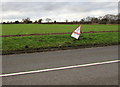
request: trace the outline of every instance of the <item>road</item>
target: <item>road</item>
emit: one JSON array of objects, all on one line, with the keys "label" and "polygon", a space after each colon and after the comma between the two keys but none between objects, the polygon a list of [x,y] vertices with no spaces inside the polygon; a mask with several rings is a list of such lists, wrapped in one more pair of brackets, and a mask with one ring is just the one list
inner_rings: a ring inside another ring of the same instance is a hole
[{"label": "road", "polygon": [[[14,55],[4,55],[2,59],[3,61],[3,66],[2,64],[3,70],[3,74],[9,74],[21,72],[25,72],[41,70],[57,68],[61,67],[81,65],[97,63],[103,62],[110,61],[118,60],[118,46],[108,46],[104,47],[100,47],[90,48],[81,49],[65,50],[53,51],[47,52],[33,53]],[[42,72],[34,73],[19,75],[20,74],[13,76],[7,76],[2,78],[3,82],[3,85],[118,85],[118,63],[108,63],[110,64],[94,65],[95,66],[80,67],[68,69],[60,70],[59,69],[54,71],[50,70],[46,72]]]}]

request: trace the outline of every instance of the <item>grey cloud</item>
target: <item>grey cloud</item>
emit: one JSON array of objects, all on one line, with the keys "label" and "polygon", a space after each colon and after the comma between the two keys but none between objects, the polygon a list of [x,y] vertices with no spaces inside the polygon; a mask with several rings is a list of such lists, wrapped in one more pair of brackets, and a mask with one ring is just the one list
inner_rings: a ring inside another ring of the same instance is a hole
[{"label": "grey cloud", "polygon": [[[17,14],[13,16],[9,14],[2,18],[9,19],[21,19],[27,17],[33,18],[33,19],[37,18],[41,18],[41,17],[45,18],[46,17],[50,17],[56,19],[61,15],[65,16],[64,15],[64,14],[67,15],[75,14],[79,15],[83,13],[83,14],[86,13],[89,17],[90,15],[88,14],[92,11],[96,11],[99,10],[105,12],[107,10],[116,10],[118,7],[116,2],[88,2],[4,2],[2,7],[3,11],[4,14],[12,12],[19,12],[21,13],[17,15]],[[66,17],[62,17],[64,18]],[[66,19],[62,19],[64,20]]]},{"label": "grey cloud", "polygon": [[118,2],[120,0],[113,0],[115,1],[111,0],[93,0],[95,1],[91,0],[3,0],[3,2]]}]

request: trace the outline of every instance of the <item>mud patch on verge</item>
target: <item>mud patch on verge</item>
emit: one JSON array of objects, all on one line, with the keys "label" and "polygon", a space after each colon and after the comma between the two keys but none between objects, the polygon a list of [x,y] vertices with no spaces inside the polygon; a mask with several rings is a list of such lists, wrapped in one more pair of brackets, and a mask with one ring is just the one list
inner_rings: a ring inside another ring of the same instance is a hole
[{"label": "mud patch on verge", "polygon": [[[71,32],[66,32],[68,33],[52,33],[40,34],[27,34],[15,35],[4,35],[0,36],[1,37],[15,37],[28,36],[34,36],[47,35],[60,35],[67,34],[71,34]],[[110,32],[120,32],[120,31],[91,31],[89,32],[81,32],[84,33],[97,33]]]}]

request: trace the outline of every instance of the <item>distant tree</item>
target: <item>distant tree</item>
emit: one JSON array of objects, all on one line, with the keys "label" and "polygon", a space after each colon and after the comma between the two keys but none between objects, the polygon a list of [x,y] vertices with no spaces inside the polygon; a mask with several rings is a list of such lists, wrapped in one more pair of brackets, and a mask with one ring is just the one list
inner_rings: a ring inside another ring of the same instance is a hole
[{"label": "distant tree", "polygon": [[109,20],[110,19],[105,18],[101,19],[100,25],[101,24],[107,24]]},{"label": "distant tree", "polygon": [[29,20],[28,25],[30,22],[30,24],[34,22],[30,21]]},{"label": "distant tree", "polygon": [[22,22],[26,24],[32,23],[32,21],[30,21],[30,18],[25,18],[27,19],[22,19]]},{"label": "distant tree", "polygon": [[4,24],[6,24],[6,22],[1,23]]},{"label": "distant tree", "polygon": [[78,23],[77,19],[75,22],[76,23]]},{"label": "distant tree", "polygon": [[107,19],[107,23],[111,24],[109,23],[115,23],[113,22],[117,21],[118,17],[117,15],[108,14],[104,16],[103,19]]},{"label": "distant tree", "polygon": [[56,21],[53,22],[56,23]]},{"label": "distant tree", "polygon": [[38,22],[36,19],[34,23],[37,24]]},{"label": "distant tree", "polygon": [[38,22],[38,23],[42,23],[43,19],[39,19]]},{"label": "distant tree", "polygon": [[84,19],[81,19],[81,22],[84,22]]},{"label": "distant tree", "polygon": [[49,18],[46,18],[46,20],[49,24],[50,21],[53,21]]},{"label": "distant tree", "polygon": [[66,19],[65,22],[68,23],[68,19]]},{"label": "distant tree", "polygon": [[92,17],[89,16],[85,18],[86,23],[87,22],[91,22],[92,18]]},{"label": "distant tree", "polygon": [[10,24],[9,20],[8,22],[7,20],[7,24]]},{"label": "distant tree", "polygon": [[98,18],[94,18],[94,16],[91,20],[92,23],[98,23],[99,21],[99,19]]},{"label": "distant tree", "polygon": [[13,23],[18,24],[20,23],[20,22],[18,20]]},{"label": "distant tree", "polygon": [[9,24],[13,24],[12,20],[11,22],[10,20]]},{"label": "distant tree", "polygon": [[117,22],[119,25],[120,23],[120,13],[118,13],[117,17],[118,15]]}]

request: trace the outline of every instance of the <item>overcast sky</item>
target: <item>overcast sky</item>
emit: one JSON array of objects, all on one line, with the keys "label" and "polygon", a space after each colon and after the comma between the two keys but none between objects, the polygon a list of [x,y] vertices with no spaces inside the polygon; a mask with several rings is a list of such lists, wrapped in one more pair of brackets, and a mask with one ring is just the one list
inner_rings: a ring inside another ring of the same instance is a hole
[{"label": "overcast sky", "polygon": [[12,1],[6,0],[3,2],[2,3],[2,15],[3,21],[11,21],[20,20],[21,22],[21,19],[29,17],[32,21],[42,18],[44,21],[47,18],[51,18],[54,22],[54,20],[61,21],[65,21],[67,18],[70,21],[74,20],[78,20],[78,21],[82,18],[89,16],[95,17],[102,16],[106,14],[115,14],[115,16],[118,12],[118,2],[76,2],[78,1],[72,2],[42,2],[38,2],[35,0],[37,2],[15,2],[15,0],[10,0]]}]

